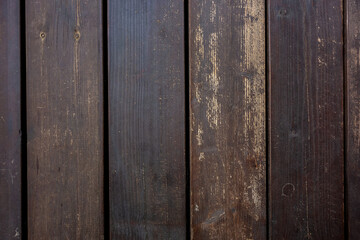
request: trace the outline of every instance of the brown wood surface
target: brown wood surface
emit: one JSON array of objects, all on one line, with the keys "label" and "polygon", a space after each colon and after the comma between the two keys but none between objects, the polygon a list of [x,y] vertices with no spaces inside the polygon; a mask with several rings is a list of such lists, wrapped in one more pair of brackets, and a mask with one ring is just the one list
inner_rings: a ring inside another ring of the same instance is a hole
[{"label": "brown wood surface", "polygon": [[152,1],[134,0],[108,0],[109,106],[109,135],[110,181],[110,231],[111,239],[185,239],[186,229],[185,188],[185,121],[184,36],[184,21],[183,0],[156,0]]},{"label": "brown wood surface", "polygon": [[36,240],[45,239],[103,239],[103,97],[102,28],[102,9],[100,0],[88,1],[70,1],[28,0],[26,4],[26,36],[27,102],[28,157],[28,238]]},{"label": "brown wood surface", "polygon": [[271,239],[344,239],[344,174],[343,100],[343,43],[342,0],[301,1],[287,0],[269,0],[269,21],[269,117],[270,121],[269,126],[270,139],[269,152],[269,195],[269,227]]},{"label": "brown wood surface", "polygon": [[348,235],[350,240],[355,240],[360,239],[360,1],[354,0],[347,0],[346,13],[346,21],[347,25],[346,34],[346,61],[347,93],[346,97],[347,101],[347,123],[346,127],[347,165],[347,197]]},{"label": "brown wood surface", "polygon": [[2,0],[0,3],[0,239],[4,240],[11,239],[21,239],[21,152],[20,95],[20,6],[18,0]]},{"label": "brown wood surface", "polygon": [[239,1],[199,1],[191,0],[189,8],[190,16],[190,77],[191,97],[190,101],[191,113],[191,213],[191,233],[192,239],[266,239],[266,184],[265,103],[265,1],[261,0]]}]

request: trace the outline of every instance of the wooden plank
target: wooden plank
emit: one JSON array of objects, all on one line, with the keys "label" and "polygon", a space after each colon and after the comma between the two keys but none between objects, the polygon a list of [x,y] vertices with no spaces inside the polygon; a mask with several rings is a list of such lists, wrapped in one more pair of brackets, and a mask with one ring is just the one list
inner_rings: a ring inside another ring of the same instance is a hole
[{"label": "wooden plank", "polygon": [[111,239],[185,239],[186,231],[185,187],[185,120],[184,51],[184,17],[183,0],[156,0],[152,1],[132,0],[108,0],[108,13],[109,95],[109,124],[110,136],[109,141],[110,147],[109,151],[110,217],[110,231]]},{"label": "wooden plank", "polygon": [[28,239],[104,239],[103,222],[103,78],[102,45],[102,8],[100,0],[90,1],[68,1],[28,0],[26,4],[26,43],[27,75],[27,118],[28,142]]},{"label": "wooden plank", "polygon": [[344,175],[343,96],[343,79],[342,0],[295,1],[291,0],[269,0],[269,21],[269,130],[270,136],[269,205],[269,227],[271,239],[344,239]]},{"label": "wooden plank", "polygon": [[360,239],[360,174],[359,176],[360,168],[360,102],[360,36],[360,2],[355,0],[347,0],[346,13],[346,21],[347,25],[346,34],[346,78],[347,84],[346,95],[347,107],[346,138],[347,174],[347,205],[348,235],[350,240]]},{"label": "wooden plank", "polygon": [[21,239],[21,141],[20,96],[20,6],[18,0],[4,0],[0,2],[0,239]]},{"label": "wooden plank", "polygon": [[192,239],[266,239],[266,174],[265,111],[265,1],[261,0],[239,1],[200,1],[190,0],[190,59],[191,103],[191,231]]}]

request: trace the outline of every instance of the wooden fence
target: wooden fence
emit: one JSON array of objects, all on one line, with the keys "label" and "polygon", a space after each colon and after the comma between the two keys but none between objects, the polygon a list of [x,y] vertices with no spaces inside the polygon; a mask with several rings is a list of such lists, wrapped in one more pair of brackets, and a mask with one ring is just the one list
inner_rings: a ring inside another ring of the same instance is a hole
[{"label": "wooden fence", "polygon": [[287,239],[360,239],[360,0],[72,0],[0,0],[0,239],[97,239]]}]

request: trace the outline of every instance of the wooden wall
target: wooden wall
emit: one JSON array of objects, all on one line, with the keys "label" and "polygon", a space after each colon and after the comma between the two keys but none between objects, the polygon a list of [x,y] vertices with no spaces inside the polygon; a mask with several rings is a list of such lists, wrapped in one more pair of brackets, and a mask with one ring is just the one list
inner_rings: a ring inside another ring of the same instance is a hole
[{"label": "wooden wall", "polygon": [[61,0],[0,0],[0,239],[114,239],[360,239],[360,2],[355,0],[184,0]]}]

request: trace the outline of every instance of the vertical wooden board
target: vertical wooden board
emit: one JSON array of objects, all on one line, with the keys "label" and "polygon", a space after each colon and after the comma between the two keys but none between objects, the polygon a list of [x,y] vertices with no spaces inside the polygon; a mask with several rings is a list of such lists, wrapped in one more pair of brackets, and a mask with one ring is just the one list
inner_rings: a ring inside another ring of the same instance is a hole
[{"label": "vertical wooden board", "polygon": [[348,235],[350,240],[360,239],[360,156],[360,2],[355,0],[347,0],[346,13],[346,21],[347,25],[346,34],[346,67],[347,93],[346,97],[347,103],[347,124],[346,129],[347,155],[347,201],[348,205],[347,209],[348,225]]},{"label": "vertical wooden board", "polygon": [[28,239],[103,239],[103,101],[102,24],[102,6],[100,0],[90,1],[80,1],[28,0],[26,4],[26,42],[27,74],[27,114],[28,148]]},{"label": "vertical wooden board", "polygon": [[20,111],[20,6],[18,0],[4,0],[0,2],[0,239],[21,239],[21,134]]},{"label": "vertical wooden board", "polygon": [[200,1],[190,0],[190,38],[191,134],[191,231],[192,239],[266,239],[266,183],[265,102],[265,1],[261,0],[239,1]]},{"label": "vertical wooden board", "polygon": [[269,126],[270,138],[269,203],[270,239],[344,239],[344,192],[343,185],[344,181],[343,170],[344,165],[343,108],[343,77],[342,0],[321,0],[315,1],[285,0],[269,0],[269,6],[269,117],[270,121]]},{"label": "vertical wooden board", "polygon": [[108,0],[108,17],[109,91],[109,131],[110,205],[110,231],[111,239],[184,239],[186,234],[185,183],[185,120],[184,51],[184,17],[183,0],[156,0],[152,1],[132,0],[119,1],[115,0]]}]

